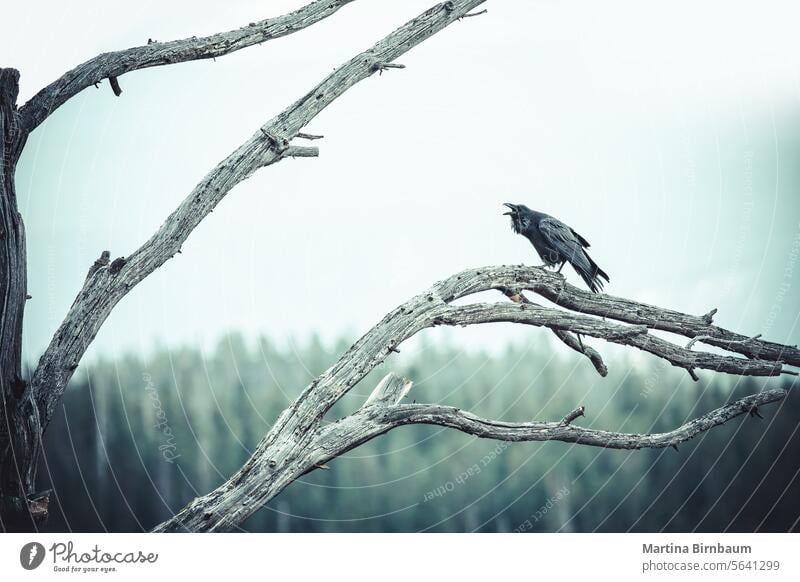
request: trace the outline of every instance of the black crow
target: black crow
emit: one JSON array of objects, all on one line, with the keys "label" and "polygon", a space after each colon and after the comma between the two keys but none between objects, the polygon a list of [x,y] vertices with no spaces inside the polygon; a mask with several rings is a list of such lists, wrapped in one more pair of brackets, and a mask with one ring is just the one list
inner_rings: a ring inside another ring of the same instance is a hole
[{"label": "black crow", "polygon": [[566,224],[549,215],[529,209],[526,205],[505,203],[510,211],[503,214],[511,217],[512,230],[524,236],[531,242],[546,266],[559,265],[559,273],[565,262],[569,262],[593,292],[597,293],[604,287],[603,278],[608,283],[609,277],[594,261],[584,249],[590,246],[587,240]]}]

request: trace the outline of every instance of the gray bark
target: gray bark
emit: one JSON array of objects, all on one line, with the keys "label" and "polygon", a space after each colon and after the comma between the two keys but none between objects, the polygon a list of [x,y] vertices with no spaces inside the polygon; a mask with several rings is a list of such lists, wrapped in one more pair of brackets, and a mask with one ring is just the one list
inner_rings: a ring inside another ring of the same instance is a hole
[{"label": "gray bark", "polygon": [[547,277],[539,278],[530,285],[521,287],[535,292],[562,307],[583,313],[605,317],[632,324],[644,324],[651,328],[679,334],[689,338],[697,338],[705,343],[743,355],[747,357],[785,363],[795,366],[800,366],[800,350],[795,346],[789,346],[753,338],[712,325],[717,309],[712,309],[705,315],[695,316],[636,302],[628,299],[596,295],[582,290],[567,283],[560,277],[554,273]]},{"label": "gray bark", "polygon": [[[571,423],[580,415],[575,410],[558,423],[513,423],[482,419],[456,409],[428,404],[399,405],[399,399],[410,390],[410,382],[389,376],[378,385],[359,412],[326,426],[321,421],[332,406],[398,348],[406,340],[425,329],[439,325],[466,325],[505,321],[594,336],[612,342],[638,347],[686,369],[705,368],[742,375],[776,375],[786,372],[781,361],[758,360],[692,351],[647,333],[663,323],[664,314],[675,314],[682,320],[691,320],[692,316],[606,295],[595,295],[597,304],[617,305],[622,301],[639,313],[636,326],[609,322],[600,318],[537,305],[532,302],[456,305],[451,302],[488,290],[514,288],[539,290],[544,282],[566,286],[562,277],[537,267],[503,266],[471,269],[449,277],[388,313],[383,319],[353,345],[335,364],[313,381],[281,415],[244,466],[214,491],[193,501],[171,519],[157,526],[154,531],[224,531],[235,527],[300,476],[339,455],[398,426],[421,423],[447,426],[482,437],[509,440],[559,440],[612,448],[670,447],[756,407],[785,397],[783,390],[759,393],[715,411],[669,433],[657,435],[634,435],[582,429]],[[632,317],[628,314],[617,314],[619,320]]]},{"label": "gray bark", "polygon": [[[696,379],[696,368],[746,375],[771,376],[793,372],[783,366],[800,364],[798,349],[747,337],[712,325],[712,313],[698,317],[605,295],[590,294],[567,284],[561,276],[537,268],[504,266],[467,270],[442,281],[390,312],[317,379],[284,411],[244,466],[216,490],[193,501],[173,518],[158,526],[155,531],[220,531],[235,527],[299,476],[370,439],[401,425],[422,423],[446,426],[485,438],[512,440],[558,440],[615,448],[671,446],[756,407],[785,397],[783,391],[768,391],[725,406],[671,432],[658,435],[628,435],[580,428],[573,423],[584,413],[581,406],[559,422],[513,423],[479,418],[457,409],[427,404],[400,405],[412,383],[389,375],[357,412],[333,424],[323,425],[322,418],[338,400],[409,338],[427,328],[439,325],[469,325],[501,321],[549,328],[564,344],[586,356],[602,376],[608,371],[598,351],[584,344],[583,335],[641,349],[689,371]],[[3,302],[0,318],[0,375],[4,424],[0,429],[0,517],[4,530],[35,526],[47,513],[47,496],[34,493],[34,467],[43,431],[83,355],[115,305],[135,286],[177,253],[192,231],[236,185],[260,168],[290,157],[317,156],[318,148],[293,145],[291,140],[319,138],[301,131],[322,110],[358,82],[386,69],[402,68],[396,58],[482,4],[484,0],[451,0],[436,5],[338,68],[304,96],[262,126],[203,179],[148,241],[127,256],[115,259],[105,250],[90,268],[80,292],[27,383],[21,377],[21,324],[26,294],[24,228],[16,206],[13,173],[28,134],[55,109],[87,86],[107,78],[116,96],[122,92],[118,77],[136,69],[218,56],[301,29],[332,14],[351,0],[318,0],[291,14],[213,36],[146,45],[95,57],[48,85],[17,112],[16,103],[18,72],[0,68],[0,129],[3,135],[0,204],[0,290]],[[487,290],[500,290],[516,303],[453,305],[453,301]],[[652,329],[674,332],[692,340],[683,347],[648,333]],[[719,355],[691,349],[697,341],[726,349],[732,355]],[[523,291],[536,293],[563,308],[545,307],[528,300]]]},{"label": "gray bark", "polygon": [[[746,397],[716,409],[668,432],[651,434],[622,433],[584,428],[574,425],[570,416],[583,416],[582,406],[561,421],[516,423],[482,418],[457,408],[432,404],[395,404],[382,403],[371,406],[364,405],[359,411],[323,429],[311,447],[315,452],[312,462],[318,464],[326,462],[392,429],[409,424],[428,424],[452,428],[480,438],[518,442],[540,441],[560,441],[613,449],[634,449],[675,447],[705,431],[746,413],[754,413],[759,406],[783,400],[788,392],[784,390],[770,390]],[[389,374],[389,378],[407,385],[411,382]]]},{"label": "gray bark", "polygon": [[300,30],[329,16],[353,0],[317,0],[290,14],[256,23],[240,29],[210,36],[162,43],[154,42],[127,50],[102,54],[73,69],[37,93],[24,107],[16,110],[18,71],[0,68],[3,151],[1,204],[3,230],[0,281],[3,301],[0,322],[3,343],[0,351],[4,425],[0,432],[0,519],[3,529],[30,529],[46,517],[48,497],[34,492],[35,467],[41,436],[83,355],[115,305],[136,285],[177,253],[192,231],[236,185],[260,168],[290,157],[310,157],[318,155],[318,148],[291,144],[292,138],[315,139],[319,137],[299,131],[323,109],[359,81],[388,68],[400,68],[391,61],[461,17],[485,0],[461,0],[438,4],[349,61],[288,108],[259,128],[254,135],[215,167],[185,199],[148,241],[128,256],[110,260],[110,252],[105,250],[90,268],[83,285],[67,315],[39,361],[28,384],[21,377],[21,324],[26,294],[24,228],[15,203],[14,170],[28,134],[62,104],[88,86],[107,78],[116,96],[122,93],[118,78],[124,73],[148,67],[216,57]]},{"label": "gray bark", "polygon": [[40,441],[39,413],[31,398],[31,391],[22,376],[22,323],[27,294],[26,250],[24,224],[18,211],[14,179],[15,168],[28,134],[21,130],[17,102],[19,74],[15,69],[0,68],[0,210],[0,347],[0,527],[4,530],[34,529],[46,516],[47,502],[34,493],[35,463]]},{"label": "gray bark", "polygon": [[291,13],[255,22],[241,28],[204,37],[196,37],[166,42],[151,42],[137,47],[101,54],[79,65],[41,90],[20,109],[21,122],[26,131],[31,132],[56,109],[84,89],[108,79],[115,95],[119,96],[122,92],[118,79],[122,74],[141,69],[196,60],[214,58],[299,31],[328,17],[353,0],[316,0]]},{"label": "gray bark", "polygon": [[318,148],[294,146],[289,142],[301,134],[301,130],[326,107],[359,81],[366,79],[421,42],[444,28],[485,0],[462,0],[435,6],[338,68],[304,96],[265,124],[248,140],[215,167],[195,188],[149,240],[127,257],[120,257],[106,265],[96,262],[71,308],[40,360],[31,380],[36,401],[42,403],[42,422],[46,426],[74,370],[113,308],[131,289],[180,251],[182,245],[194,229],[234,187],[260,168],[276,163],[288,157],[317,156]]}]

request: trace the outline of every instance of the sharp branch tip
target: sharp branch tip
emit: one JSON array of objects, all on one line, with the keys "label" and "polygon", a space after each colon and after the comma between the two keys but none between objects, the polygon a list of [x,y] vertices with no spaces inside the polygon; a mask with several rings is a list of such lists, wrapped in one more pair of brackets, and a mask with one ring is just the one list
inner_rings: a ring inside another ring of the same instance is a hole
[{"label": "sharp branch tip", "polygon": [[482,15],[487,13],[489,9],[483,9],[483,10],[462,15],[459,19],[460,20],[466,18]]},{"label": "sharp branch tip", "polygon": [[109,75],[108,77],[109,83],[115,96],[119,97],[122,93],[122,90],[119,84],[117,76]]}]

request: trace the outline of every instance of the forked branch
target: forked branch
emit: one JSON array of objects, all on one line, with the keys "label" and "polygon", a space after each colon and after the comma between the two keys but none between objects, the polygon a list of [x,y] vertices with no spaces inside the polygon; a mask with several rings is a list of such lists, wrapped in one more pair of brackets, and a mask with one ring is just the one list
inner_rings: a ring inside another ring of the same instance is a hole
[{"label": "forked branch", "polygon": [[[626,449],[674,446],[730,419],[786,397],[786,390],[771,390],[756,394],[722,407],[669,432],[646,435],[609,432],[575,426],[575,421],[585,412],[581,406],[559,421],[518,423],[484,419],[452,407],[429,404],[400,404],[412,383],[390,374],[374,389],[363,406],[353,414],[326,425],[321,421],[330,408],[408,339],[425,329],[441,325],[469,325],[500,321],[548,328],[582,345],[579,334],[641,349],[684,369],[702,368],[742,375],[776,376],[786,371],[783,359],[768,360],[768,349],[763,360],[693,351],[648,333],[650,329],[667,327],[664,318],[673,314],[682,322],[694,321],[692,316],[606,295],[594,295],[588,307],[628,305],[635,313],[609,309],[617,322],[591,315],[542,306],[517,297],[515,303],[454,304],[456,300],[490,290],[526,289],[536,292],[555,284],[580,299],[583,292],[567,288],[563,278],[539,267],[501,266],[467,270],[447,278],[389,313],[325,372],[310,384],[280,417],[244,466],[228,481],[209,494],[194,501],[174,517],[158,526],[156,531],[215,531],[233,528],[298,477],[377,436],[404,424],[432,424],[454,428],[480,437],[514,441],[556,440],[609,448]],[[721,328],[710,329],[711,323],[703,323],[706,333],[734,335]],[[795,348],[781,346],[781,356]],[[635,324],[619,323],[636,319]]]},{"label": "forked branch", "polygon": [[[648,434],[614,432],[584,428],[571,423],[585,412],[582,406],[560,421],[540,422],[508,422],[482,418],[457,408],[432,404],[386,404],[382,406],[364,406],[355,413],[323,429],[314,445],[319,451],[318,463],[324,463],[394,428],[412,424],[427,424],[452,428],[477,437],[514,442],[547,441],[559,441],[613,449],[663,448],[677,445],[689,440],[701,433],[739,416],[750,413],[760,406],[782,400],[787,394],[787,390],[769,390],[748,396],[716,409],[667,432]],[[380,383],[409,385],[410,381],[390,374]]]},{"label": "forked branch", "polygon": [[108,79],[116,96],[121,94],[118,77],[129,72],[152,67],[218,57],[302,30],[328,17],[353,0],[316,0],[288,14],[255,22],[238,29],[202,37],[196,37],[166,42],[149,41],[145,45],[99,55],[74,68],[42,89],[20,109],[22,125],[29,132],[36,128],[55,110],[84,89]]},{"label": "forked branch", "polygon": [[[234,187],[259,169],[289,157],[317,156],[317,148],[293,146],[291,140],[300,135],[302,129],[326,107],[353,86],[376,72],[375,64],[387,64],[458,19],[462,15],[481,4],[485,0],[459,0],[450,2],[452,9],[446,9],[442,3],[436,5],[338,68],[310,91],[278,115],[259,128],[254,135],[215,167],[194,189],[149,240],[127,257],[120,257],[107,266],[101,266],[88,277],[65,318],[40,360],[31,380],[30,389],[40,412],[42,426],[46,426],[69,380],[88,347],[114,307],[130,290],[181,250],[181,246],[196,227]],[[346,2],[314,2],[315,10],[322,10],[322,4],[332,9]],[[272,24],[269,29],[276,33],[283,31],[285,27]]]},{"label": "forked branch", "polygon": [[[357,412],[327,425],[322,419],[340,399],[408,339],[425,329],[441,325],[462,326],[495,322],[505,322],[547,328],[572,349],[586,356],[602,376],[608,371],[599,353],[582,342],[586,336],[637,348],[687,370],[696,379],[696,368],[757,377],[796,373],[785,366],[800,366],[799,349],[738,334],[711,324],[715,310],[699,317],[611,296],[589,293],[567,284],[562,276],[535,267],[505,266],[467,270],[442,281],[390,312],[318,378],[282,413],[249,460],[229,480],[210,493],[193,501],[156,531],[210,531],[232,529],[300,476],[325,466],[325,462],[385,432],[406,424],[429,424],[453,428],[479,437],[512,441],[553,440],[620,449],[673,446],[744,413],[756,415],[759,406],[784,399],[786,390],[770,390],[733,402],[667,433],[644,435],[600,431],[575,425],[585,409],[578,407],[558,422],[518,422],[484,419],[455,408],[432,404],[402,404],[412,382],[388,375]],[[320,138],[301,130],[346,90],[377,72],[404,67],[395,59],[453,22],[482,12],[471,12],[485,0],[449,0],[431,8],[333,71],[314,88],[262,126],[243,144],[210,171],[146,243],[129,255],[112,260],[107,250],[93,264],[78,295],[35,370],[17,412],[34,425],[25,434],[39,438],[76,367],[113,308],[131,289],[177,253],[193,230],[235,186],[259,169],[289,157],[318,156],[318,148],[294,145],[291,140]],[[54,110],[84,88],[107,79],[116,95],[122,92],[118,77],[136,69],[219,56],[299,30],[331,15],[351,0],[316,0],[296,12],[225,33],[164,43],[155,43],[94,57],[47,86],[19,110],[19,131],[26,136]],[[458,304],[460,299],[488,290],[502,291],[515,302]],[[681,335],[690,340],[686,347],[652,334],[652,329]],[[722,354],[693,350],[695,341],[727,350]],[[524,294],[527,290],[555,304],[556,308],[532,302]],[[39,441],[30,448],[35,460]]]},{"label": "forked branch", "polygon": [[[570,348],[584,355],[588,358],[599,374],[603,377],[607,376],[608,370],[601,355],[593,348],[585,344],[580,336],[561,329],[552,328],[551,330],[555,336]],[[537,305],[526,297],[520,289],[513,289],[506,287],[498,289],[513,302],[532,305]]]},{"label": "forked branch", "polygon": [[663,448],[680,444],[707,430],[720,425],[738,416],[748,413],[755,407],[782,400],[788,393],[784,390],[771,390],[751,395],[714,410],[665,433],[643,434],[614,432],[584,428],[560,422],[543,422],[515,423],[484,419],[456,408],[437,405],[402,405],[387,411],[377,424],[392,428],[409,424],[430,424],[448,427],[482,438],[519,442],[526,441],[559,441],[615,449]]},{"label": "forked branch", "polygon": [[521,288],[534,292],[564,308],[636,325],[645,325],[649,328],[678,334],[753,359],[784,363],[794,366],[800,366],[800,349],[796,347],[761,340],[759,336],[751,337],[713,325],[713,317],[717,312],[716,308],[702,316],[691,315],[638,302],[629,299],[588,292],[567,283],[559,274],[548,272],[518,283]]}]

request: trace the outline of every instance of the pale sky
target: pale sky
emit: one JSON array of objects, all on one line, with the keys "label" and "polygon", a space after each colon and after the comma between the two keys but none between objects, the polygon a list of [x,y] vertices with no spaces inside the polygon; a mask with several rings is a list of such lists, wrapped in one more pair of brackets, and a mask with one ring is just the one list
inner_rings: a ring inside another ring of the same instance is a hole
[{"label": "pale sky", "polygon": [[[800,196],[800,44],[797,2],[489,1],[488,14],[453,24],[400,59],[408,68],[372,77],[347,92],[307,128],[323,135],[320,158],[288,160],[264,169],[233,190],[213,214],[192,234],[182,252],[125,297],[97,337],[88,358],[125,351],[147,352],[156,344],[209,346],[230,329],[282,340],[319,334],[326,339],[363,332],[397,304],[463,268],[489,264],[540,263],[531,246],[509,229],[502,202],[521,202],[562,219],[591,241],[594,259],[612,276],[607,292],[698,314],[719,307],[718,324],[792,344],[800,340]],[[16,176],[21,210],[27,225],[30,289],[25,332],[26,357],[36,358],[65,314],[91,263],[107,248],[116,256],[129,254],[142,243],[214,164],[331,70],[429,6],[432,0],[357,0],[332,17],[300,33],[218,59],[129,73],[119,79],[124,93],[117,99],[107,85],[88,89],[54,114],[30,139]],[[303,5],[298,1],[59,2],[48,0],[5,5],[0,46],[2,64],[22,71],[20,102],[73,66],[103,51],[234,28]],[[534,331],[505,325],[447,332],[447,336],[475,348],[498,346]],[[573,271],[565,267],[570,282],[583,285]]]}]

